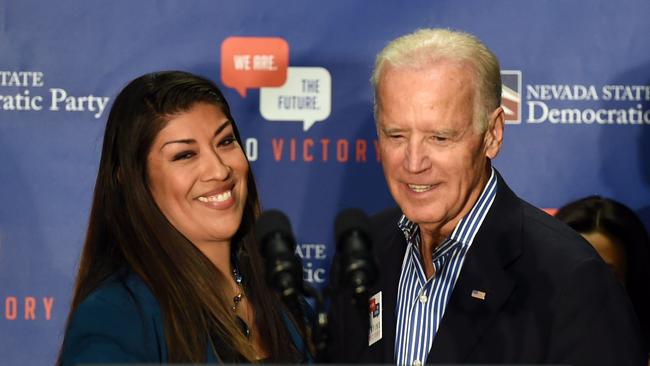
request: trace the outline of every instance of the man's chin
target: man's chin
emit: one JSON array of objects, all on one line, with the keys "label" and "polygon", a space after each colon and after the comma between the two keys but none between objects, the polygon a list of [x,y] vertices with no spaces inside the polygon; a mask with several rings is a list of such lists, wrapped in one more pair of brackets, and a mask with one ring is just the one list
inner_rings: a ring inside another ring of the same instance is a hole
[{"label": "man's chin", "polygon": [[402,211],[409,220],[418,224],[430,225],[434,225],[442,221],[442,216],[434,214],[438,211],[434,208],[420,207],[416,208],[400,206]]}]

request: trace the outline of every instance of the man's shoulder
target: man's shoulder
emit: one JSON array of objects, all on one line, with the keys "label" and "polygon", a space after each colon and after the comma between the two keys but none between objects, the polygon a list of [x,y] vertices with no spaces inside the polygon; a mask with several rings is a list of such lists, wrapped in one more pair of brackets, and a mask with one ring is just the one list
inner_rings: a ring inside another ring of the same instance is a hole
[{"label": "man's shoulder", "polygon": [[586,243],[584,239],[575,231],[565,224],[541,209],[534,206],[525,201],[522,200],[522,210],[524,222],[529,230],[533,230],[536,232],[544,233],[546,235],[552,235],[562,240],[574,242]]},{"label": "man's shoulder", "polygon": [[387,250],[398,250],[395,248],[403,248],[402,244],[406,244],[404,236],[398,225],[398,223],[403,214],[399,207],[392,207],[377,213],[369,217],[370,233],[375,247],[375,251],[380,255],[385,254]]},{"label": "man's shoulder", "polygon": [[387,226],[389,225],[393,228],[397,228],[397,224],[402,215],[402,212],[399,207],[392,207],[374,214],[369,217],[371,228],[375,229]]},{"label": "man's shoulder", "polygon": [[525,201],[521,200],[522,204],[522,234],[529,250],[534,250],[540,255],[545,254],[557,264],[564,262],[567,264],[573,264],[580,260],[593,259],[599,261],[599,257],[593,248],[581,235],[565,224],[549,214]]},{"label": "man's shoulder", "polygon": [[556,261],[556,263],[565,261],[572,262],[579,259],[592,258],[597,258],[597,254],[589,244],[575,231],[543,210],[518,197],[507,185],[499,174],[499,184],[494,205],[488,214],[487,225],[493,234],[503,235],[511,241],[521,242],[525,252],[538,256],[542,259]]}]

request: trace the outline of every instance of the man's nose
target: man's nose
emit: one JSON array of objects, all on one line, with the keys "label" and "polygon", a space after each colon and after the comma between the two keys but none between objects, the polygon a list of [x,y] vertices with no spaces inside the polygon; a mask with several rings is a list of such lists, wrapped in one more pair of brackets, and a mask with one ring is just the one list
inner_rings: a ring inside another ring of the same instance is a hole
[{"label": "man's nose", "polygon": [[428,150],[423,142],[412,139],[408,143],[406,149],[404,160],[404,168],[407,172],[415,174],[422,172],[426,170],[431,166],[431,162]]}]

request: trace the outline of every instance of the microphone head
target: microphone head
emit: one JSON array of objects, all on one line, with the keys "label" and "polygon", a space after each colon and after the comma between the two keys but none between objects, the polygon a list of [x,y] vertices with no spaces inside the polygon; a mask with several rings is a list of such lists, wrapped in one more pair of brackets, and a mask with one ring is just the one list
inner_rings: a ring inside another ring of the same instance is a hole
[{"label": "microphone head", "polygon": [[367,215],[362,210],[355,208],[347,209],[338,214],[335,221],[335,238],[337,243],[341,243],[343,236],[347,235],[350,231],[354,230],[358,231],[367,236],[369,231],[369,224]]},{"label": "microphone head", "polygon": [[289,220],[285,214],[277,210],[270,210],[262,213],[256,223],[255,232],[256,238],[265,261],[267,282],[281,293],[282,296],[286,298],[291,297],[299,293],[302,289],[302,266],[300,261],[295,252],[296,243],[292,233],[291,226]]},{"label": "microphone head", "polygon": [[335,223],[335,234],[337,242],[337,252],[339,256],[340,265],[339,269],[340,273],[340,280],[343,285],[351,287],[356,295],[361,296],[367,292],[369,286],[373,285],[377,276],[377,265],[372,253],[372,240],[369,234],[369,220],[363,211],[358,209],[346,209],[337,216]]},{"label": "microphone head", "polygon": [[259,241],[263,241],[271,234],[279,233],[284,236],[293,238],[291,226],[289,220],[285,214],[278,210],[269,210],[263,212],[258,219],[255,225],[255,233],[256,237]]}]

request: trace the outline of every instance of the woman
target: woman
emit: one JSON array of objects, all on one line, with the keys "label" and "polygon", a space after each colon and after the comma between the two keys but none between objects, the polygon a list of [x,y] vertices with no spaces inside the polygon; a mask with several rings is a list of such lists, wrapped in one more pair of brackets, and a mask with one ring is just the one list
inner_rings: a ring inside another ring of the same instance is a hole
[{"label": "woman", "polygon": [[625,288],[639,318],[642,331],[646,340],[646,349],[650,354],[650,299],[647,294],[650,289],[650,240],[642,222],[630,208],[616,201],[598,196],[591,196],[570,203],[559,209],[555,216],[581,234],[596,250],[603,259],[611,268]]},{"label": "woman", "polygon": [[241,362],[298,362],[304,360],[303,328],[298,326],[301,315],[298,306],[287,308],[265,283],[262,262],[253,237],[253,224],[259,213],[258,197],[250,167],[242,148],[241,140],[225,98],[212,81],[184,72],[173,71],[148,74],[134,80],[116,97],[108,119],[88,230],[81,258],[72,305],[59,363],[65,365],[80,363]]}]

